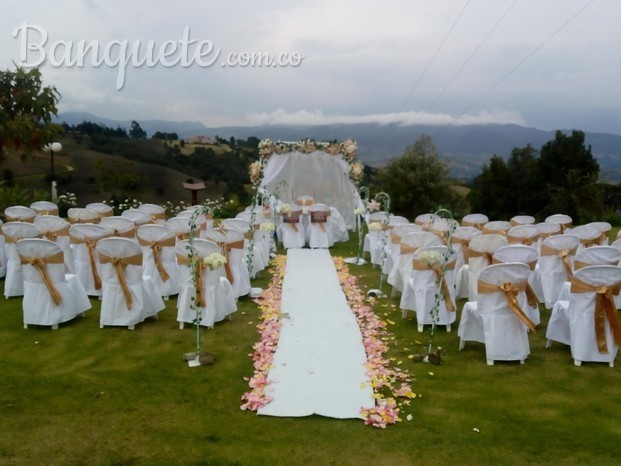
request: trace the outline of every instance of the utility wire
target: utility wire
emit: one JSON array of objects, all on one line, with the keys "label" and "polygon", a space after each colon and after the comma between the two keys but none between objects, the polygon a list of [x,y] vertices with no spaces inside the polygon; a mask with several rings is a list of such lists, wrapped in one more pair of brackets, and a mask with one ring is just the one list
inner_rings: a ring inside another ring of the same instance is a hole
[{"label": "utility wire", "polygon": [[460,116],[462,116],[470,110],[488,95],[523,64],[542,48],[563,29],[595,1],[596,0],[591,0],[573,15],[547,38],[534,49],[524,58],[519,62],[507,73],[502,77],[463,111],[461,112]]},{"label": "utility wire", "polygon": [[424,77],[427,73],[433,63],[449,37],[462,16],[465,11],[471,0],[467,0],[464,6],[447,33],[439,46],[436,50],[432,57],[410,91],[405,100],[401,106],[398,113],[401,113],[412,96],[420,83]]},{"label": "utility wire", "polygon": [[463,70],[469,63],[484,44],[497,28],[512,9],[517,4],[518,0],[514,0],[514,1],[507,9],[498,20],[491,29],[481,41],[475,49],[465,61],[440,92],[435,98],[427,107],[425,110],[425,113],[429,111],[442,96]]}]

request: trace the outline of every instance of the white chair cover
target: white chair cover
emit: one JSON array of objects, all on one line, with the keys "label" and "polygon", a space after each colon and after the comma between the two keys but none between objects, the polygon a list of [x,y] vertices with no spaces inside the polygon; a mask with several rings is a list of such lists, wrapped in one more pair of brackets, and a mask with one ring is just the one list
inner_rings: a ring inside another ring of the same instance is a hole
[{"label": "white chair cover", "polygon": [[314,204],[308,208],[310,218],[308,227],[309,247],[312,248],[328,248],[332,246],[330,233],[329,232],[328,220],[330,215],[330,207],[324,204]]},{"label": "white chair cover", "polygon": [[96,202],[94,203],[90,203],[85,206],[88,209],[95,211],[98,215],[101,220],[106,217],[110,217],[114,215],[112,207],[104,203],[100,202]]},{"label": "white chair cover", "polygon": [[244,236],[241,232],[234,230],[227,230],[223,248],[224,246],[225,257],[227,257],[227,266],[224,267],[227,273],[227,277],[233,288],[233,295],[237,298],[248,294],[251,288],[248,267],[245,259]]},{"label": "white chair cover", "polygon": [[389,232],[389,237],[390,239],[387,246],[388,251],[382,272],[383,274],[388,275],[399,257],[401,248],[400,246],[402,237],[409,233],[422,231],[422,226],[411,223],[395,225]]},{"label": "white chair cover", "polygon": [[72,224],[83,223],[99,223],[100,218],[98,213],[96,211],[86,208],[70,208],[67,212],[68,221]]},{"label": "white chair cover", "polygon": [[74,275],[65,275],[65,269],[63,251],[59,245],[46,239],[21,239],[16,245],[16,251],[22,262],[24,278],[23,319],[25,329],[29,325],[42,325],[57,328],[59,323],[68,321],[92,307],[86,292]]},{"label": "white chair cover", "polygon": [[286,216],[282,217],[281,233],[284,249],[296,248],[302,248],[305,244],[305,233],[302,221],[302,207],[291,203],[290,208],[290,213]]},{"label": "white chair cover", "polygon": [[540,283],[533,283],[538,277],[535,273],[538,257],[537,250],[532,246],[513,244],[501,247],[493,253],[493,263],[505,263],[516,262],[523,263],[529,266],[531,272],[528,278],[528,284],[531,288],[527,292],[519,295],[520,300],[519,303],[521,308],[529,318],[535,325],[539,325],[541,321],[539,307],[539,299],[536,292],[537,288],[541,288]]},{"label": "white chair cover", "polygon": [[599,222],[591,222],[586,225],[589,226],[593,226],[599,229],[601,234],[599,245],[609,245],[609,235],[613,225],[607,222],[601,221]]},{"label": "white chair cover", "polygon": [[591,247],[600,244],[601,240],[602,232],[600,228],[596,226],[592,225],[581,225],[570,229],[565,230],[569,234],[574,235],[580,238],[580,243],[579,250],[585,248]]},{"label": "white chair cover", "polygon": [[612,368],[618,351],[618,347],[621,342],[621,331],[618,314],[612,298],[613,293],[618,293],[621,286],[621,267],[615,266],[599,265],[601,266],[588,266],[576,271],[572,279],[572,286],[569,302],[571,352],[575,365],[579,366],[583,362],[607,362]]},{"label": "white chair cover", "polygon": [[165,213],[165,209],[161,206],[156,204],[145,203],[138,206],[137,210],[143,211],[149,214],[151,218],[151,223],[164,224],[166,219]]},{"label": "white chair cover", "polygon": [[101,277],[103,285],[100,319],[100,327],[109,326],[127,326],[131,331],[139,323],[152,316],[157,317],[157,313],[166,307],[152,280],[143,276],[142,269],[142,249],[136,242],[126,238],[113,237],[100,239],[96,245],[97,257],[101,264]]},{"label": "white chair cover", "polygon": [[498,234],[483,234],[475,236],[470,240],[468,252],[469,259],[468,266],[468,287],[469,285],[468,296],[470,301],[478,301],[478,275],[483,269],[492,264],[492,255],[497,249],[508,244],[508,240],[504,235]]},{"label": "white chair cover", "polygon": [[102,287],[101,268],[98,257],[95,250],[97,242],[103,238],[112,236],[111,230],[98,224],[86,223],[77,223],[70,226],[70,239],[72,247],[74,259],[74,267],[75,275],[87,292],[88,296],[102,296]]},{"label": "white chair cover", "polygon": [[43,239],[44,238],[54,242],[60,246],[63,252],[66,273],[74,273],[74,262],[73,253],[71,246],[69,233],[70,225],[68,221],[56,215],[39,215],[34,219],[33,224],[41,230]]},{"label": "white chair cover", "polygon": [[[441,245],[419,248],[413,256],[411,274],[405,284],[400,302],[403,318],[407,317],[408,311],[415,311],[419,332],[422,332],[424,324],[434,324],[434,319],[431,313],[435,303],[435,298],[439,293],[444,297],[440,301],[435,321],[436,325],[446,325],[447,331],[451,331],[451,324],[456,321],[456,311],[454,291],[454,280],[456,255],[448,253],[447,246]],[[443,287],[439,289],[438,284],[440,278],[439,271],[441,266],[431,267],[419,259],[431,253],[438,256],[445,262],[444,281]]]},{"label": "white chair cover", "polygon": [[423,229],[427,230],[427,232],[430,228],[430,225],[435,221],[441,218],[434,213],[426,213],[422,214],[419,214],[419,215],[415,217],[414,223],[423,227]]},{"label": "white chair cover", "polygon": [[512,226],[510,222],[501,220],[492,221],[488,222],[483,226],[482,230],[483,234],[498,234],[506,236],[508,232]]},{"label": "white chair cover", "polygon": [[[202,296],[198,298],[192,265],[190,261],[189,240],[182,240],[175,246],[180,273],[179,272],[180,290],[177,305],[177,320],[182,330],[185,323],[193,323],[196,318],[196,311],[200,311],[201,316],[200,325],[213,328],[215,322],[221,321],[228,317],[237,310],[232,286],[226,277],[224,267],[211,270],[202,265],[200,273]],[[203,259],[213,253],[221,253],[221,246],[211,241],[203,239],[193,239],[195,257],[202,263]]]},{"label": "white chair cover", "polygon": [[121,216],[106,216],[101,218],[99,225],[109,228],[112,232],[112,236],[118,237],[122,237],[130,239],[136,239],[136,226],[132,220],[128,218]]},{"label": "white chair cover", "polygon": [[474,227],[482,231],[483,226],[490,221],[487,215],[480,213],[472,213],[464,216],[461,221],[461,226],[465,226]]},{"label": "white chair cover", "polygon": [[[562,287],[557,300],[553,307],[546,333],[547,342],[546,347],[550,347],[552,341],[560,342],[567,345],[571,345],[570,334],[570,323],[569,306],[571,282],[567,280]],[[588,248],[582,249],[577,252],[574,259],[573,266],[574,273],[582,268],[595,265],[601,265],[618,266],[621,260],[621,252],[611,246],[595,246]],[[615,296],[616,303],[617,307],[619,297]]]},{"label": "white chair cover", "polygon": [[36,212],[37,215],[52,215],[59,216],[59,211],[58,206],[54,203],[49,201],[34,201],[30,206],[31,209]]},{"label": "white chair cover", "polygon": [[161,296],[166,298],[179,292],[179,283],[178,279],[179,269],[176,259],[176,254],[175,250],[176,238],[174,232],[165,225],[153,224],[146,224],[137,228],[136,235],[138,242],[142,248],[143,256],[143,275],[152,279],[155,286]]},{"label": "white chair cover", "polygon": [[[189,238],[190,232],[191,230],[188,218],[177,217],[173,217],[166,221],[166,226],[174,232],[177,242],[184,240]],[[198,239],[200,236],[200,224],[198,227],[199,229],[196,233]]]},{"label": "white chair cover", "polygon": [[37,214],[34,210],[28,207],[24,206],[17,205],[5,208],[4,212],[5,218],[7,223],[17,221],[23,222],[32,223]]},{"label": "white chair cover", "polygon": [[7,262],[5,251],[5,240],[4,235],[2,231],[2,227],[3,223],[1,219],[0,221],[0,278],[1,278],[5,277],[6,273],[6,260]]},{"label": "white chair cover", "polygon": [[509,244],[520,244],[530,246],[537,247],[539,237],[540,229],[535,225],[529,224],[527,225],[519,225],[511,227],[506,234]]},{"label": "white chair cover", "polygon": [[439,236],[427,231],[407,233],[401,238],[400,249],[400,254],[398,259],[395,263],[387,278],[387,282],[393,287],[393,293],[402,292],[412,270],[412,260],[415,252],[419,249],[423,247],[442,245],[442,241]]},{"label": "white chair cover", "polygon": [[516,215],[510,219],[511,226],[530,225],[535,224],[536,220],[535,217],[528,215]]},{"label": "white chair cover", "polygon": [[555,214],[549,216],[545,219],[545,223],[551,223],[559,225],[560,229],[561,229],[561,233],[565,233],[567,228],[571,228],[573,223],[573,219],[569,215],[563,214]]},{"label": "white chair cover", "polygon": [[121,213],[121,217],[127,218],[134,222],[135,226],[137,227],[141,225],[154,223],[153,222],[150,214],[145,211],[140,210],[136,209],[127,209]]},{"label": "white chair cover", "polygon": [[[528,337],[529,326],[534,330],[534,326],[526,317],[522,318],[518,317],[520,309],[509,304],[516,298],[519,302],[530,273],[530,268],[522,263],[507,263],[488,266],[480,272],[478,286],[479,299],[475,306],[468,306],[468,313],[463,312],[458,331],[460,338],[460,349],[464,348],[465,340],[483,341],[485,345],[487,364],[492,365],[499,360],[519,360],[522,364],[530,352]],[[484,333],[476,335],[476,330]]]},{"label": "white chair cover", "polygon": [[370,258],[370,262],[374,265],[380,265],[382,256],[382,236],[388,245],[388,234],[390,215],[383,211],[380,211],[369,214],[367,221],[368,232],[365,237],[363,251],[365,252],[369,252]]},{"label": "white chair cover", "polygon": [[235,230],[242,233],[244,237],[244,257],[248,257],[248,253],[250,246],[250,240],[252,237],[252,266],[251,277],[255,277],[257,273],[265,269],[269,263],[269,237],[265,237],[264,232],[259,231],[260,223],[255,220],[252,232],[250,229],[250,221],[245,219],[236,217],[222,220],[222,227],[227,230]]},{"label": "white chair cover", "polygon": [[455,230],[452,236],[451,244],[456,253],[455,280],[455,287],[456,299],[467,298],[469,294],[469,277],[468,254],[470,241],[473,237],[483,234],[479,228],[472,226],[458,226]]},{"label": "white chair cover", "polygon": [[554,306],[565,281],[569,280],[573,266],[573,258],[580,245],[580,240],[576,235],[559,234],[545,238],[542,242],[539,259],[540,277],[545,305],[549,310]]},{"label": "white chair cover", "polygon": [[42,234],[41,230],[30,222],[12,221],[5,223],[1,226],[4,237],[4,250],[6,261],[6,271],[4,285],[4,294],[5,298],[23,296],[24,292],[24,283],[23,268],[15,247],[17,242],[22,239],[31,238],[41,238]]}]

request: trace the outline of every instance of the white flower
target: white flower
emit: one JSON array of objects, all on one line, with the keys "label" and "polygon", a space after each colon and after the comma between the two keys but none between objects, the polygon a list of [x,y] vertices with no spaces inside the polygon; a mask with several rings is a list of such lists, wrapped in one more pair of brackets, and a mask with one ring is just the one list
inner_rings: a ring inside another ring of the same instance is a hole
[{"label": "white flower", "polygon": [[213,270],[222,266],[227,263],[227,259],[222,255],[214,252],[205,257],[203,261],[206,266]]},{"label": "white flower", "polygon": [[291,206],[288,204],[284,204],[280,206],[279,212],[284,215],[291,213]]},{"label": "white flower", "polygon": [[421,251],[417,256],[417,260],[423,264],[429,267],[440,266],[442,263],[442,257],[440,253],[436,251]]},{"label": "white flower", "polygon": [[381,222],[372,222],[368,224],[368,227],[369,231],[381,231],[383,227]]},{"label": "white flower", "polygon": [[363,207],[359,207],[354,210],[354,215],[363,215],[365,213],[365,209]]},{"label": "white flower", "polygon": [[265,222],[261,223],[259,228],[261,231],[265,231],[269,232],[274,231],[275,227],[273,223],[269,222]]}]

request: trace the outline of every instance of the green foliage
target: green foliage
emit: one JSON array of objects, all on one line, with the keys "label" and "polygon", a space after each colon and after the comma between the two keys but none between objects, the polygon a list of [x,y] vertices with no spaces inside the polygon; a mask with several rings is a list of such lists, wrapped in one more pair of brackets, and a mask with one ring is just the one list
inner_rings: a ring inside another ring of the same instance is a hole
[{"label": "green foliage", "polygon": [[128,133],[130,138],[135,139],[146,139],[147,135],[146,131],[142,129],[140,125],[137,121],[133,120],[131,123],[129,133]]},{"label": "green foliage", "polygon": [[575,223],[585,223],[589,221],[600,219],[604,211],[604,199],[602,187],[598,184],[599,166],[591,153],[591,149],[584,146],[584,132],[574,130],[569,136],[557,130],[554,140],[548,142],[543,145],[539,156],[534,148],[529,145],[523,148],[514,148],[507,162],[495,155],[484,166],[480,175],[474,178],[468,199],[474,211],[485,213],[491,218],[504,219],[520,214],[534,215],[541,221],[550,214],[563,213],[571,216]]},{"label": "green foliage", "polygon": [[57,105],[60,95],[54,86],[43,86],[41,74],[38,68],[27,70],[18,66],[15,71],[5,70],[0,70],[0,158],[5,151],[14,151],[23,156],[28,156],[59,137],[62,133],[62,126],[52,123],[52,116],[57,114]]},{"label": "green foliage", "polygon": [[392,212],[412,219],[419,214],[436,211],[440,206],[458,213],[462,205],[459,197],[453,188],[453,183],[449,177],[449,166],[440,160],[438,153],[429,136],[423,134],[413,145],[407,148],[403,156],[391,160],[386,167],[380,169],[379,176],[383,190],[389,193],[391,197]]},{"label": "green foliage", "polygon": [[11,186],[4,185],[0,187],[0,213],[3,213],[6,208],[8,207],[17,205],[28,206],[33,202],[39,200],[49,200],[50,196],[49,192],[40,190],[33,191],[28,189],[21,188],[17,183]]},{"label": "green foliage", "polygon": [[133,172],[133,164],[129,162],[122,164],[116,164],[114,169],[107,168],[102,161],[98,161],[96,165],[97,171],[99,175],[99,181],[103,191],[109,193],[111,199],[135,198],[144,191],[144,185],[146,178]]}]

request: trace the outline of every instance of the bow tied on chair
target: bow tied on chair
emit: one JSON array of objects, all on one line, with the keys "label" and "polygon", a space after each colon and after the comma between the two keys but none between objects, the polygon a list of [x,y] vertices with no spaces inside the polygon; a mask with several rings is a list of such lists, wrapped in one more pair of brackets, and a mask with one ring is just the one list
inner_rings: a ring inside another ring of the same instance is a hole
[{"label": "bow tied on chair", "polygon": [[611,286],[595,285],[590,285],[572,276],[571,281],[571,293],[577,293],[596,292],[595,303],[594,324],[598,351],[603,354],[608,354],[605,331],[605,320],[607,319],[613,334],[614,341],[617,345],[621,345],[621,326],[618,319],[616,305],[613,297],[619,295],[621,288],[621,283],[617,283]]},{"label": "bow tied on chair", "polygon": [[456,310],[455,305],[451,298],[447,281],[443,278],[443,272],[446,270],[454,270],[456,263],[454,260],[446,263],[443,270],[442,265],[431,265],[415,259],[413,261],[413,268],[416,270],[431,270],[435,273],[437,282],[441,284],[442,296],[447,310],[454,313]]},{"label": "bow tied on chair", "polygon": [[20,256],[20,260],[21,264],[28,264],[34,267],[39,273],[54,302],[57,306],[61,304],[62,298],[60,294],[54,285],[52,280],[47,271],[47,264],[64,264],[64,257],[62,252],[57,253],[44,258],[40,257],[34,257]]},{"label": "bow tied on chair", "polygon": [[132,304],[133,303],[132,296],[127,283],[125,275],[125,268],[129,265],[142,265],[142,254],[138,254],[131,256],[119,258],[120,257],[112,257],[100,252],[99,255],[99,259],[102,264],[110,263],[114,266],[124,297],[128,311],[131,310]]},{"label": "bow tied on chair", "polygon": [[69,228],[68,226],[61,229],[55,230],[51,230],[43,231],[42,234],[43,237],[51,241],[56,242],[59,236],[68,236],[69,234]]},{"label": "bow tied on chair", "polygon": [[506,282],[501,285],[495,285],[479,280],[478,283],[478,292],[481,294],[485,294],[498,292],[502,292],[510,309],[531,331],[536,332],[535,324],[531,321],[521,308],[517,299],[518,293],[526,290],[527,281],[516,283]]},{"label": "bow tied on chair", "polygon": [[541,248],[540,256],[552,256],[557,255],[561,259],[568,277],[569,278],[573,276],[572,266],[570,260],[571,260],[571,256],[575,254],[577,248],[567,249],[556,249],[550,246],[543,244]]},{"label": "bow tied on chair", "polygon": [[197,303],[200,308],[206,306],[206,301],[203,286],[204,274],[208,272],[209,268],[204,262],[202,258],[198,256],[194,256],[193,261],[186,255],[177,254],[177,261],[179,265],[190,265],[197,277],[194,281],[196,288]]},{"label": "bow tied on chair", "polygon": [[478,250],[469,248],[469,258],[478,257],[482,257],[486,260],[488,265],[491,265],[493,262],[493,252],[483,251]]},{"label": "bow tied on chair", "polygon": [[150,247],[152,252],[155,265],[158,271],[163,282],[167,282],[170,277],[163,264],[161,260],[161,252],[163,247],[174,247],[175,243],[175,237],[171,237],[166,239],[157,241],[149,241],[138,237],[138,241],[141,246],[145,246]]}]

